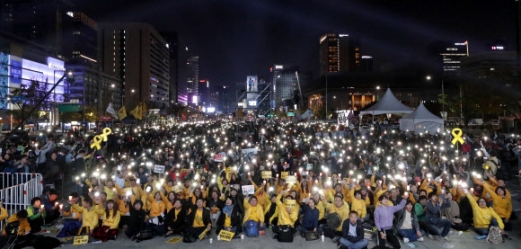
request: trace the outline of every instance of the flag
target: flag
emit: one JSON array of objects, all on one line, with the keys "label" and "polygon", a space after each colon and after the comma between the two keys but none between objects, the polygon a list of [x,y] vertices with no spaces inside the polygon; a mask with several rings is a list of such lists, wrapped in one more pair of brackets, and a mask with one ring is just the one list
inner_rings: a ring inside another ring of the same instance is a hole
[{"label": "flag", "polygon": [[130,113],[137,119],[142,120],[143,114],[142,105],[141,101]]},{"label": "flag", "polygon": [[126,111],[125,106],[122,106],[118,112],[119,120],[123,120],[127,115]]},{"label": "flag", "polygon": [[112,103],[109,103],[108,108],[107,106],[106,112],[112,115],[113,117],[118,118],[118,115],[115,110]]}]

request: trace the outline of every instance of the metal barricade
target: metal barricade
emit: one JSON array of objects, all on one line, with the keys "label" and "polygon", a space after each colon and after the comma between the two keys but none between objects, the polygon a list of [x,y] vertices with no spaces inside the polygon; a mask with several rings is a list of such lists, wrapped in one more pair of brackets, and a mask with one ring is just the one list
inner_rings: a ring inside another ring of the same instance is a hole
[{"label": "metal barricade", "polygon": [[[1,173],[0,176],[2,188],[0,190],[0,199],[4,201],[3,205],[9,215],[9,216],[28,207],[32,198],[42,195],[43,187],[42,183],[43,179],[41,174],[23,173]],[[4,221],[0,221],[0,232],[4,226]]]}]

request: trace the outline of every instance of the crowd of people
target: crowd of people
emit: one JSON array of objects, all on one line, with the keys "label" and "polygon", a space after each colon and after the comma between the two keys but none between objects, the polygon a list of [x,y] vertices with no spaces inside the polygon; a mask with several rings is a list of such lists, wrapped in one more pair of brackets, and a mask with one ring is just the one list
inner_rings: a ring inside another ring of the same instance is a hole
[{"label": "crowd of people", "polygon": [[[118,236],[126,236],[137,242],[154,237],[180,235],[185,243],[192,243],[210,236],[214,238],[224,231],[233,233],[235,238],[260,236],[270,229],[272,238],[291,243],[294,236],[301,236],[309,240],[325,238],[343,248],[356,249],[366,248],[369,240],[374,240],[379,248],[401,248],[401,242],[424,241],[425,237],[432,240],[451,241],[451,231],[475,230],[476,239],[485,239],[490,232],[499,232],[504,239],[518,218],[512,208],[512,198],[504,183],[521,169],[521,139],[517,136],[494,133],[462,136],[464,144],[453,144],[450,132],[442,131],[435,134],[405,132],[379,126],[349,128],[329,123],[290,123],[261,121],[245,123],[219,122],[212,122],[155,126],[114,126],[100,150],[96,149],[94,135],[71,133],[59,138],[50,134],[25,141],[21,139],[4,148],[0,166],[4,172],[37,172],[43,175],[45,184],[55,185],[55,189],[46,189],[41,197],[33,198],[29,207],[8,217],[0,201],[0,220],[7,218],[7,223],[19,222],[18,236],[37,233],[48,225],[63,224],[57,238],[86,234],[96,241],[116,240]],[[70,192],[60,193],[60,188]]]}]

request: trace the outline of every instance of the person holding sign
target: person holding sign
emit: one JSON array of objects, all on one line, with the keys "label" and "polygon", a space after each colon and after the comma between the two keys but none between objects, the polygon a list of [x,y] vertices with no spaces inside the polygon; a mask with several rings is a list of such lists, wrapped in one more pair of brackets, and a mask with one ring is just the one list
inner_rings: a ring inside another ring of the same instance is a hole
[{"label": "person holding sign", "polygon": [[[264,213],[263,208],[256,202],[258,202],[256,197],[252,196],[249,200],[244,199],[244,206],[245,212],[242,224],[244,226],[244,231],[248,230],[246,226],[255,226],[261,230],[265,229],[264,228]],[[249,233],[245,234],[250,237],[258,236],[258,232],[257,234],[247,234]]]},{"label": "person holding sign", "polygon": [[225,201],[225,204],[223,208],[217,221],[217,228],[216,233],[219,234],[221,230],[227,230],[225,231],[236,233],[237,236],[240,231],[241,225],[241,213],[239,208],[236,204],[235,206],[232,198],[228,197]]},{"label": "person holding sign", "polygon": [[196,206],[193,207],[190,214],[188,216],[187,221],[189,226],[183,239],[183,242],[187,243],[191,243],[196,241],[200,234],[210,231],[211,227],[211,222],[210,211],[203,207],[204,201],[201,197],[196,200]]},{"label": "person holding sign", "polygon": [[296,200],[293,199],[291,195],[285,197],[284,204],[281,200],[283,195],[286,195],[289,191],[285,190],[278,195],[276,199],[277,206],[279,209],[279,213],[277,225],[273,225],[273,238],[278,238],[279,227],[286,226],[290,227],[294,232],[294,225],[298,218],[298,214],[299,208],[296,204]]}]

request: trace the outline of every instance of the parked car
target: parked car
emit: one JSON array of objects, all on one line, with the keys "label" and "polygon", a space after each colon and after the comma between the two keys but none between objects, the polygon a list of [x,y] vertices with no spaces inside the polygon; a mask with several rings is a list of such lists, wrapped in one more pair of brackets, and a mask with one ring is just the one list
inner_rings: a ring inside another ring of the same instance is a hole
[{"label": "parked car", "polygon": [[485,123],[485,125],[496,126],[500,125],[499,124],[499,120],[495,119],[491,120],[490,120]]},{"label": "parked car", "polygon": [[445,122],[446,126],[463,126],[464,124],[464,122],[462,118],[458,117],[448,117],[446,121]]},{"label": "parked car", "polygon": [[471,119],[468,124],[470,126],[474,126],[483,125],[484,123],[483,119],[477,118],[475,119]]}]

